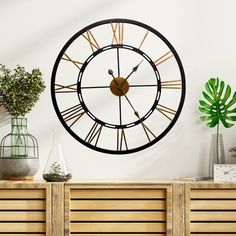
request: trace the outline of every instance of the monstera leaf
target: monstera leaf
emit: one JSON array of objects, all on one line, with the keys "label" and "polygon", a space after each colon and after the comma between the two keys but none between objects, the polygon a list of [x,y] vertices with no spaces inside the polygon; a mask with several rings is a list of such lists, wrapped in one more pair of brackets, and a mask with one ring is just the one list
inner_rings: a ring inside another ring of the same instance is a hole
[{"label": "monstera leaf", "polygon": [[199,100],[200,105],[199,110],[205,115],[199,118],[203,121],[208,121],[207,125],[210,127],[214,127],[220,123],[221,122],[224,126],[224,127],[228,128],[234,125],[232,121],[236,121],[236,107],[232,107],[236,102],[236,92],[234,92],[234,93],[231,99],[230,100],[231,92],[231,88],[228,84],[225,89],[225,83],[224,81],[220,81],[219,78],[212,78],[208,80],[208,81],[205,85],[205,91],[202,92],[203,96],[206,100]]}]

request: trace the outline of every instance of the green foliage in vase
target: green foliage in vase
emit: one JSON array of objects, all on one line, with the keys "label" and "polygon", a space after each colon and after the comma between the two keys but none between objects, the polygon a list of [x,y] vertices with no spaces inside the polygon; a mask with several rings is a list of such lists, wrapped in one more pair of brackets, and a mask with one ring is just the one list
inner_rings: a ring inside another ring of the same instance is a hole
[{"label": "green foliage in vase", "polygon": [[236,103],[236,91],[231,97],[231,88],[228,84],[225,88],[225,82],[221,80],[221,81],[217,78],[211,78],[205,84],[205,91],[201,92],[205,100],[199,100],[200,105],[199,109],[204,115],[200,117],[201,120],[208,122],[207,126],[211,128],[217,126],[216,139],[217,144],[216,155],[216,159],[218,164],[220,164],[219,149],[219,124],[222,123],[224,127],[229,128],[233,126],[236,119],[236,107],[234,106]]},{"label": "green foliage in vase", "polygon": [[231,88],[228,84],[225,89],[225,83],[224,81],[220,81],[219,78],[210,78],[207,83],[206,81],[205,88],[207,90],[202,92],[204,99],[206,100],[199,100],[200,105],[199,110],[205,114],[199,118],[203,121],[208,121],[207,126],[211,128],[217,126],[215,125],[219,125],[220,121],[222,123],[224,127],[228,128],[233,126],[235,124],[232,122],[236,121],[236,107],[232,108],[233,104],[234,106],[236,102],[236,91],[230,99],[231,94]]},{"label": "green foliage in vase", "polygon": [[44,82],[42,78],[42,74],[39,69],[33,69],[31,72],[27,72],[24,67],[17,65],[16,69],[11,70],[0,64],[0,106],[3,106],[10,115],[14,117],[23,117],[29,112],[30,112],[33,107],[39,99],[40,94],[44,91],[45,87]]}]

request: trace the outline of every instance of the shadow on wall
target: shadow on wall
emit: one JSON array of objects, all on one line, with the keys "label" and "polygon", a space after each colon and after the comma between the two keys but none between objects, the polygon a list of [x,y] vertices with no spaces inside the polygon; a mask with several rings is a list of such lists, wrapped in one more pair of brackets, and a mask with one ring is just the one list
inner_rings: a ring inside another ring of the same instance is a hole
[{"label": "shadow on wall", "polygon": [[[91,0],[88,4],[83,6],[89,10],[81,12],[81,6],[82,5],[78,4],[78,12],[75,14],[71,14],[70,17],[64,18],[59,22],[57,21],[57,25],[52,24],[47,26],[44,31],[40,31],[36,34],[23,43],[22,43],[20,47],[17,44],[16,48],[11,48],[10,52],[8,48],[5,52],[1,52],[1,57],[6,59],[4,61],[12,61],[12,60],[16,61],[23,57],[22,55],[26,56],[33,53],[33,51],[43,47],[51,41],[55,41],[59,36],[59,35],[64,34],[66,30],[70,29],[73,25],[79,25],[87,19],[88,15],[92,15],[96,14],[97,15],[101,14],[112,7],[115,8],[117,4],[121,4],[121,1],[115,3],[115,2],[108,0],[101,1],[93,2]],[[78,30],[82,27],[78,26]],[[23,17],[28,17],[27,15]],[[71,33],[74,34],[74,31]]]},{"label": "shadow on wall", "polygon": [[1,128],[9,124],[10,124],[10,116],[9,114],[5,112],[4,108],[0,107],[0,128]]}]

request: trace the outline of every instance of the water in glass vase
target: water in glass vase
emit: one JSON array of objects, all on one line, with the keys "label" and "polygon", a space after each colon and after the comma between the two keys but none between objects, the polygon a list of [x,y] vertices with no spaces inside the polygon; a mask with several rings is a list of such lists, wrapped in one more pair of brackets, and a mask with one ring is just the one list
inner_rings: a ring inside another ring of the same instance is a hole
[{"label": "water in glass vase", "polygon": [[22,117],[13,117],[11,120],[11,157],[16,158],[27,158],[28,154],[28,138],[27,123],[27,119]]}]

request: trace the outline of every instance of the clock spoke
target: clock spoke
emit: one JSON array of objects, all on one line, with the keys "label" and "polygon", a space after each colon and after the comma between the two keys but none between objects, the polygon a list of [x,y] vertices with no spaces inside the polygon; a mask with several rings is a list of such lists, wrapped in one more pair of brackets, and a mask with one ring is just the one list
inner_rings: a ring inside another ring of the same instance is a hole
[{"label": "clock spoke", "polygon": [[119,115],[120,125],[122,125],[122,111],[121,100],[121,96],[119,96]]},{"label": "clock spoke", "polygon": [[119,52],[119,48],[117,48],[117,67],[118,73],[118,77],[120,77],[120,59]]},{"label": "clock spoke", "polygon": [[129,87],[158,87],[158,84],[132,84],[134,85],[129,85]]},{"label": "clock spoke", "polygon": [[81,89],[95,89],[106,88],[110,88],[110,86],[105,85],[103,86],[82,86]]}]

